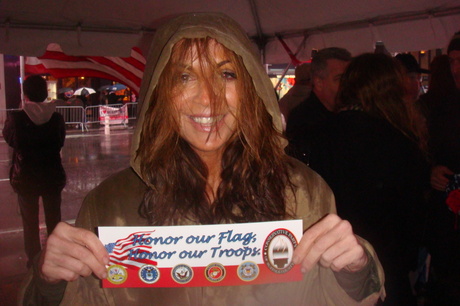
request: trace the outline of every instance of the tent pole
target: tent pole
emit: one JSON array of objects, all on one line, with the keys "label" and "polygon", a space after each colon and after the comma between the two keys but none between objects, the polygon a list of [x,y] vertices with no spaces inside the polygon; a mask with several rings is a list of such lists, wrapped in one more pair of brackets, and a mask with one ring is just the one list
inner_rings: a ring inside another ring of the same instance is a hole
[{"label": "tent pole", "polygon": [[[287,66],[283,72],[282,76],[281,77],[276,85],[275,90],[277,89],[280,84],[283,78],[284,78],[292,63],[292,60]],[[294,52],[294,56],[298,56],[297,55],[300,51],[302,46],[305,42],[307,38],[307,36],[305,35],[303,40],[302,41],[299,45],[295,53]],[[283,39],[281,38],[279,37],[279,39]]]},{"label": "tent pole", "polygon": [[22,85],[24,81],[25,77],[25,60],[24,56],[20,56],[20,81],[21,99],[21,105],[24,106],[24,98],[23,87]]}]

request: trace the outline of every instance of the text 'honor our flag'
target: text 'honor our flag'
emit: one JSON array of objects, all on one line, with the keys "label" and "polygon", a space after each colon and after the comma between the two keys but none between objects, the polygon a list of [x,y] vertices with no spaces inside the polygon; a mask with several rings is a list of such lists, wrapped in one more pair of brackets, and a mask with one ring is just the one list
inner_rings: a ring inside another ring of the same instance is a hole
[{"label": "text 'honor our flag'", "polygon": [[48,73],[57,78],[82,76],[87,77],[97,77],[112,80],[124,84],[132,89],[135,93],[139,92],[146,61],[139,48],[136,47],[132,48],[130,57],[113,57],[91,56],[74,56],[66,55],[58,44],[53,43],[48,46],[44,55],[39,57],[27,57],[25,61],[25,72],[32,74],[43,74]]}]

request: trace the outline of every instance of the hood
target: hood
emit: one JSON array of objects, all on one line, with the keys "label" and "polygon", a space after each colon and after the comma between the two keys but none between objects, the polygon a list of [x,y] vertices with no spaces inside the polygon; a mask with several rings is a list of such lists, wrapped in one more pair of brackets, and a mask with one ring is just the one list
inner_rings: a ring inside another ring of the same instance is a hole
[{"label": "hood", "polygon": [[56,107],[55,103],[51,103],[44,101],[46,102],[36,103],[38,102],[25,101],[23,105],[23,109],[31,120],[35,125],[40,125],[44,124],[49,121],[54,112]]},{"label": "hood", "polygon": [[[253,45],[239,24],[224,14],[218,13],[193,13],[178,17],[166,23],[156,31],[148,57],[140,91],[140,96],[139,101],[140,108],[136,130],[133,137],[131,156],[131,165],[136,172],[140,175],[140,161],[135,159],[140,139],[145,114],[149,106],[148,103],[151,99],[153,91],[157,84],[160,76],[170,57],[171,51],[175,43],[184,38],[200,38],[211,37],[238,55],[242,57],[244,64],[252,79],[259,97],[263,100],[268,112],[272,116],[275,127],[281,132],[282,128],[281,116],[273,85],[262,65],[258,54]],[[283,147],[287,144],[283,138]]]}]

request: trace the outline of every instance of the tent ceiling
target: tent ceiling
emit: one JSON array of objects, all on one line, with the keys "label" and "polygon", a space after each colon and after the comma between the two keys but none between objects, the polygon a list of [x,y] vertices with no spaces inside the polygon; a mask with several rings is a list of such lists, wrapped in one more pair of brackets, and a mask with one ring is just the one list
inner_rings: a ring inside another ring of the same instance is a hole
[{"label": "tent ceiling", "polygon": [[156,28],[166,20],[176,15],[188,12],[208,12],[217,11],[226,13],[240,23],[247,32],[259,46],[265,46],[265,61],[270,64],[290,61],[275,36],[282,36],[293,51],[300,49],[298,56],[303,60],[308,58],[312,48],[317,49],[333,45],[348,48],[354,54],[367,51],[372,51],[375,41],[382,40],[389,51],[408,51],[445,47],[453,33],[460,30],[460,7],[457,0],[309,0],[282,1],[278,0],[196,0],[192,1],[182,0],[155,1],[151,0],[77,0],[50,1],[42,0],[2,0],[0,4],[0,53],[22,55],[41,55],[49,43],[59,43],[67,54],[81,55],[126,56],[134,45],[146,51]]}]

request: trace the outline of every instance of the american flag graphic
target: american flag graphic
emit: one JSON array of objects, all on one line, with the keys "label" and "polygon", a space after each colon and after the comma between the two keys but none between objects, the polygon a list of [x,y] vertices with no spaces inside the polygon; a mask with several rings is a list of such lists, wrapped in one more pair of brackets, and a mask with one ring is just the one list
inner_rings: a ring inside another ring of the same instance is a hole
[{"label": "american flag graphic", "polygon": [[113,57],[91,56],[72,56],[66,55],[58,44],[54,43],[48,45],[47,49],[43,56],[37,57],[26,57],[25,62],[25,72],[32,74],[50,74],[56,78],[73,77],[95,77],[109,79],[123,84],[131,88],[131,90],[138,94],[142,79],[146,61],[140,49],[136,47],[131,49],[131,57]]},{"label": "american flag graphic", "polygon": [[140,252],[152,252],[152,245],[139,244],[133,245],[133,240],[135,235],[142,236],[143,234],[143,239],[148,238],[155,231],[150,231],[146,232],[141,232],[131,233],[127,238],[120,239],[113,243],[109,243],[104,246],[108,252],[110,256],[110,260],[109,265],[113,265],[116,264],[125,266],[126,268],[135,269],[139,268],[146,264],[157,265],[156,261],[149,259],[142,259],[138,258],[128,259],[128,255],[131,250],[137,250]]}]

